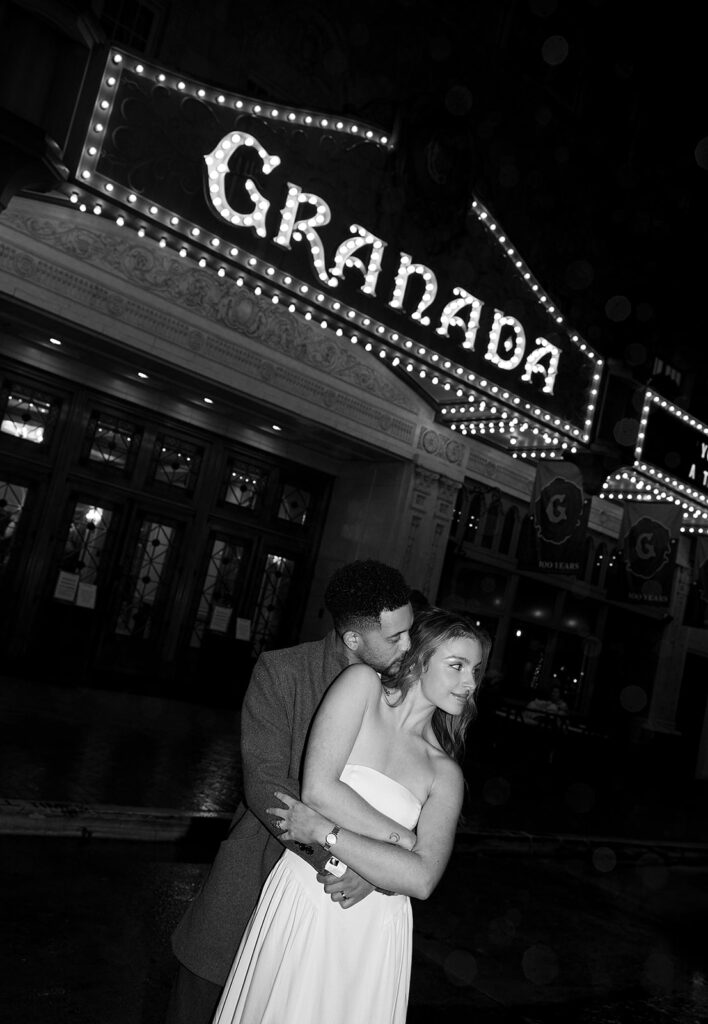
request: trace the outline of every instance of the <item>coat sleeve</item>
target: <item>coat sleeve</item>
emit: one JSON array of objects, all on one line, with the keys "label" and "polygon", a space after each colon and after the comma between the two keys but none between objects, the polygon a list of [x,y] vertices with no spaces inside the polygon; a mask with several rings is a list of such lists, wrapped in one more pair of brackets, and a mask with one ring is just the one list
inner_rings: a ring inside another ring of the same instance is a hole
[{"label": "coat sleeve", "polygon": [[[244,699],[241,717],[241,744],[245,801],[247,806],[274,837],[280,841],[280,834],[274,823],[276,819],[266,813],[266,808],[275,806],[278,802],[274,795],[276,789],[300,799],[299,779],[289,774],[291,757],[293,713],[292,698],[288,699],[273,656],[261,655],[255,665]],[[330,855],[320,846],[311,847],[287,841],[281,845],[300,855],[318,871],[322,870]]]}]

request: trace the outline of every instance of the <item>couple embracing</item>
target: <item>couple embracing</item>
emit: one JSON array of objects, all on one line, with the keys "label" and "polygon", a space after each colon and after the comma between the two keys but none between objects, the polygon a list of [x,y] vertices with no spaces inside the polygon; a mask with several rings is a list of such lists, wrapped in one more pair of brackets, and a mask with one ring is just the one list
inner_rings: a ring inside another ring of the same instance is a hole
[{"label": "couple embracing", "polygon": [[203,885],[173,935],[173,947],[180,964],[168,1014],[168,1024],[400,1024],[406,1020],[413,934],[410,898],[427,899],[450,860],[465,784],[459,764],[466,730],[475,713],[474,694],[484,674],[491,640],[464,615],[428,606],[414,617],[408,587],[396,569],[368,559],[343,566],[330,579],[324,598],[335,628],[322,640],[262,654],[255,665],[242,710],[243,801]]}]

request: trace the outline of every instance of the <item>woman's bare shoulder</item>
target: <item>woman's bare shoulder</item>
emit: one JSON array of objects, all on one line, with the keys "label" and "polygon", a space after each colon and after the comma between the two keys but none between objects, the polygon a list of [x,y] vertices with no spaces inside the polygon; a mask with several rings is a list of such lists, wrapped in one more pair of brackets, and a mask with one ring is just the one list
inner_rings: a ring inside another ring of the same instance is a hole
[{"label": "woman's bare shoulder", "polygon": [[456,760],[450,756],[440,748],[436,748],[430,758],[434,774],[433,785],[436,787],[440,785],[457,788],[464,786],[464,777],[462,769]]},{"label": "woman's bare shoulder", "polygon": [[334,681],[332,686],[341,689],[355,686],[360,689],[364,688],[368,691],[378,694],[381,690],[381,682],[378,673],[369,666],[363,663],[354,663],[344,668]]}]

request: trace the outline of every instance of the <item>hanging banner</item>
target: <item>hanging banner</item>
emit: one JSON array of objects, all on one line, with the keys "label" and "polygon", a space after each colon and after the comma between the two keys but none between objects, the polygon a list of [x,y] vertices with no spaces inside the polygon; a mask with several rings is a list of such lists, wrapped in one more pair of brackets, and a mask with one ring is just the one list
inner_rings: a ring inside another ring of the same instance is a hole
[{"label": "hanging banner", "polygon": [[539,571],[574,575],[580,572],[590,504],[584,497],[581,473],[576,465],[566,462],[540,463],[537,468],[532,501],[532,513],[535,541],[534,563],[531,567]]},{"label": "hanging banner", "polygon": [[708,538],[700,535],[697,539],[696,556],[696,577],[699,591],[701,598],[708,603]]},{"label": "hanging banner", "polygon": [[670,600],[676,547],[682,518],[681,508],[664,503],[627,503],[625,507],[619,541],[623,571],[620,576],[620,598],[635,603],[658,605],[668,605]]}]

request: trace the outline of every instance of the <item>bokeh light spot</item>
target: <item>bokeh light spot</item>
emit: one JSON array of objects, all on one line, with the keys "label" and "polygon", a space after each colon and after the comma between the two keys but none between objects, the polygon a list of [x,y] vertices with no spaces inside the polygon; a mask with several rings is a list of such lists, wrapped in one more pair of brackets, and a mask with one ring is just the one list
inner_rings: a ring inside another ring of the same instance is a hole
[{"label": "bokeh light spot", "polygon": [[616,423],[613,428],[613,436],[617,443],[624,446],[632,446],[636,443],[639,427],[639,422],[633,418],[623,418]]},{"label": "bokeh light spot", "polygon": [[505,163],[500,167],[499,174],[499,181],[502,186],[507,188],[516,186],[519,182],[520,178],[520,174],[516,165],[509,163]]},{"label": "bokeh light spot", "polygon": [[648,580],[642,584],[641,589],[642,594],[649,600],[655,602],[662,600],[664,591],[660,581]]},{"label": "bokeh light spot", "polygon": [[525,951],[522,958],[522,969],[526,978],[535,985],[546,985],[555,980],[559,972],[558,959],[554,951],[548,946],[541,944],[536,944]]},{"label": "bokeh light spot", "polygon": [[440,61],[446,60],[450,55],[452,51],[452,45],[450,39],[444,36],[435,36],[430,43],[430,52],[433,60]]},{"label": "bokeh light spot", "polygon": [[647,853],[640,858],[637,865],[637,872],[643,885],[648,889],[655,892],[664,888],[667,884],[669,875],[667,866],[663,862],[657,854]]},{"label": "bokeh light spot", "polygon": [[648,956],[644,965],[644,982],[649,988],[667,990],[673,987],[675,971],[673,961],[670,956],[660,951],[656,951]]},{"label": "bokeh light spot", "polygon": [[565,273],[565,280],[569,287],[575,290],[582,290],[587,288],[593,283],[594,277],[594,267],[586,260],[577,260],[570,263],[567,267]]},{"label": "bokeh light spot", "polygon": [[626,346],[625,353],[625,358],[628,364],[634,366],[638,366],[644,363],[647,358],[647,348],[640,342],[634,342]]},{"label": "bokeh light spot", "polygon": [[697,165],[703,169],[708,170],[708,136],[699,141],[694,150],[694,154]]},{"label": "bokeh light spot", "polygon": [[653,306],[645,302],[637,303],[635,313],[637,320],[644,322],[648,322],[654,318],[655,314]]},{"label": "bokeh light spot", "polygon": [[635,713],[643,710],[647,703],[647,695],[644,689],[634,683],[625,687],[620,691],[619,698],[620,704],[623,709],[629,712]]},{"label": "bokeh light spot", "polygon": [[499,777],[495,777],[486,780],[482,790],[482,796],[485,802],[493,806],[500,806],[508,802],[511,792],[511,788],[510,784],[506,779]]},{"label": "bokeh light spot", "polygon": [[364,46],[369,45],[371,33],[367,24],[360,22],[353,26],[349,38],[352,43],[357,46]]},{"label": "bokeh light spot", "polygon": [[629,60],[621,60],[616,63],[614,68],[616,76],[623,80],[627,80],[631,78],[634,73],[634,64]]},{"label": "bokeh light spot", "polygon": [[569,48],[567,40],[562,35],[555,35],[547,38],[544,42],[542,48],[542,55],[544,62],[550,66],[558,66],[564,62],[568,56]]},{"label": "bokeh light spot", "polygon": [[589,812],[594,806],[596,799],[596,795],[594,789],[590,786],[584,783],[573,783],[567,789],[565,795],[565,802],[574,812],[584,814]]},{"label": "bokeh light spot", "polygon": [[557,9],[558,4],[557,0],[529,0],[529,8],[532,13],[537,16],[543,18],[547,17],[554,13]]},{"label": "bokeh light spot", "polygon": [[616,855],[612,849],[605,846],[595,848],[592,855],[592,862],[595,869],[600,872],[605,873],[611,872],[616,867],[617,861]]},{"label": "bokeh light spot", "polygon": [[495,918],[490,922],[488,932],[490,941],[497,946],[505,946],[511,944],[516,934],[516,927],[513,921],[507,916]]},{"label": "bokeh light spot", "polygon": [[341,50],[337,48],[333,48],[325,53],[323,61],[327,71],[334,75],[342,75],[346,73],[348,65],[346,54]]},{"label": "bokeh light spot", "polygon": [[460,85],[456,85],[449,89],[445,97],[445,106],[448,112],[454,116],[463,116],[469,112],[473,104],[473,99],[471,91],[465,86]]},{"label": "bokeh light spot", "polygon": [[615,295],[609,299],[605,305],[605,313],[608,319],[614,322],[621,322],[627,319],[631,313],[631,304],[627,297],[622,295]]},{"label": "bokeh light spot", "polygon": [[461,987],[473,985],[478,971],[475,957],[466,950],[454,950],[444,959],[443,968],[446,976],[450,982]]}]

